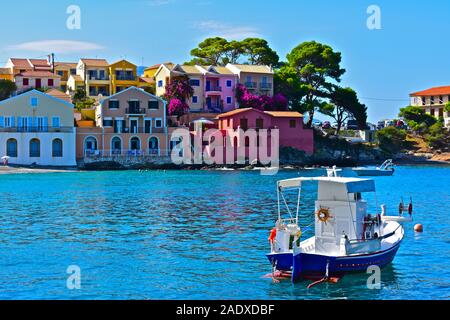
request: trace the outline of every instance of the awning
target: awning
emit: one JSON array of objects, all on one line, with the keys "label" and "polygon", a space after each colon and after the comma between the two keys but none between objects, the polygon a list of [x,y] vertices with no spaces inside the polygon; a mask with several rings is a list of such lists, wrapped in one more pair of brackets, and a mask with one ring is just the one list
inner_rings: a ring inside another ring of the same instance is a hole
[{"label": "awning", "polygon": [[329,183],[332,184],[340,184],[345,186],[348,193],[356,193],[371,192],[375,192],[375,184],[373,180],[356,178],[334,177],[300,177],[296,178],[278,181],[278,186],[281,190],[286,189],[299,188],[303,182],[310,181],[318,181],[325,184]]}]

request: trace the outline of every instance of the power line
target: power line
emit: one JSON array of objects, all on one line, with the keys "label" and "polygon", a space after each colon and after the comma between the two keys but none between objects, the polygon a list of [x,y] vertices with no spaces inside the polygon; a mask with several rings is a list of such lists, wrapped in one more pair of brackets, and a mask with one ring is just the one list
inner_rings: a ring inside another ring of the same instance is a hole
[{"label": "power line", "polygon": [[359,98],[368,100],[383,101],[392,101],[396,102],[394,101],[400,102],[409,101],[409,99],[398,99],[382,98],[365,97],[361,97]]}]

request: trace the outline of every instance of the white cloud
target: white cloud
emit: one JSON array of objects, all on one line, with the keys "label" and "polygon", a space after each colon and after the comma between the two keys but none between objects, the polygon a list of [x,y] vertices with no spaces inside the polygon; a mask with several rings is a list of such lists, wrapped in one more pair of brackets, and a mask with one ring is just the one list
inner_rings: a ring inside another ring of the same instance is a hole
[{"label": "white cloud", "polygon": [[68,53],[90,51],[99,50],[104,49],[104,47],[95,43],[85,42],[81,41],[63,40],[43,40],[41,41],[35,41],[18,44],[7,47],[8,50],[24,51],[28,51],[50,53],[50,52],[57,53]]},{"label": "white cloud", "polygon": [[230,40],[234,39],[239,40],[250,37],[261,37],[261,35],[256,28],[247,26],[234,26],[216,21],[212,20],[207,21],[203,21],[195,23],[194,26],[195,28],[208,33],[208,36],[219,36]]}]

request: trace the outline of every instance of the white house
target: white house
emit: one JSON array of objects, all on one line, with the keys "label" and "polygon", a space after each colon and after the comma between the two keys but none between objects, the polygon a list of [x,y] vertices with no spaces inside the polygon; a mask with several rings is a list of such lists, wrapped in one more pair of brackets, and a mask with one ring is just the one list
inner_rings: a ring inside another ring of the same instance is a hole
[{"label": "white house", "polygon": [[76,135],[74,125],[74,112],[73,105],[65,101],[36,90],[32,90],[0,102],[0,157],[8,156],[10,164],[52,166],[76,166]]}]

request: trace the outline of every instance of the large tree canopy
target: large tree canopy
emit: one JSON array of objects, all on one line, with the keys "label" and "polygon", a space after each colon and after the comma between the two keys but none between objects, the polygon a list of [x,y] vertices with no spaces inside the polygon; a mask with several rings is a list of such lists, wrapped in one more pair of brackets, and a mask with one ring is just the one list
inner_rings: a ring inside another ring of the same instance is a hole
[{"label": "large tree canopy", "polygon": [[313,120],[315,111],[323,112],[327,113],[328,101],[331,97],[336,84],[340,82],[341,77],[346,71],[340,66],[341,60],[341,53],[333,51],[330,46],[312,41],[310,42],[305,42],[294,48],[287,56],[287,63],[279,69],[277,79],[280,87],[286,86],[291,92],[293,98],[291,102],[292,107],[302,112],[307,111],[309,115],[308,125],[310,126]]},{"label": "large tree canopy", "polygon": [[4,100],[10,97],[17,89],[17,87],[15,83],[9,80],[0,79],[0,101]]},{"label": "large tree canopy", "polygon": [[189,64],[217,65],[223,66],[229,63],[260,64],[275,66],[279,63],[279,58],[276,52],[270,48],[266,40],[257,38],[248,38],[241,41],[234,40],[230,41],[220,37],[216,37],[212,38],[208,38],[201,42],[198,47],[191,50],[192,60],[186,63]]},{"label": "large tree canopy", "polygon": [[367,120],[367,109],[365,105],[360,103],[356,93],[353,89],[349,88],[343,88],[336,86],[332,93],[329,104],[321,110],[323,113],[331,117],[335,120],[337,124],[336,129],[336,134],[340,134],[339,133],[342,127],[346,120],[350,118],[354,118],[358,123],[360,129],[365,129]]}]

